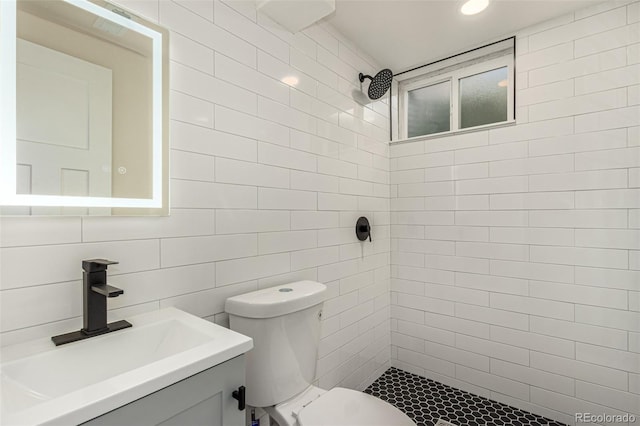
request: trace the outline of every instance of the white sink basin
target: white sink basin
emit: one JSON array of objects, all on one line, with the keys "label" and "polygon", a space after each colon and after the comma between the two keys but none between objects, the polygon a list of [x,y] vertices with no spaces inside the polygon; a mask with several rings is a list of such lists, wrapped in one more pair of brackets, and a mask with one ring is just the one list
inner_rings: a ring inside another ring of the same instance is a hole
[{"label": "white sink basin", "polygon": [[135,316],[127,319],[134,327],[57,347],[47,338],[2,349],[0,369],[0,401],[1,423],[9,425],[38,424],[78,424],[96,417],[248,351],[254,346],[250,338],[173,308]]}]

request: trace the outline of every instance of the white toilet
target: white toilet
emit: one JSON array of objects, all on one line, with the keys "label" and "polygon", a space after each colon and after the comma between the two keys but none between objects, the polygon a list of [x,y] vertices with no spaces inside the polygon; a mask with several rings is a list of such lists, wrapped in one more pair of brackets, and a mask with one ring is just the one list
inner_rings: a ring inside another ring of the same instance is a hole
[{"label": "white toilet", "polygon": [[231,329],[253,338],[255,348],[247,353],[246,404],[256,407],[261,407],[281,426],[416,426],[411,419],[395,407],[377,398],[357,391],[337,387],[327,391],[311,385],[315,375],[322,309],[326,291],[326,285],[311,281],[301,281],[244,294],[227,299],[225,308],[229,315]]}]

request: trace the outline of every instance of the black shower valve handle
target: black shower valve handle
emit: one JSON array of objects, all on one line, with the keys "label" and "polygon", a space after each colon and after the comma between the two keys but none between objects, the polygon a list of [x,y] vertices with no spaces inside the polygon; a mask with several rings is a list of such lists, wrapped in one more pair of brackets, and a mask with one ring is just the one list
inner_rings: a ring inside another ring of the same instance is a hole
[{"label": "black shower valve handle", "polygon": [[371,234],[371,227],[367,218],[363,216],[363,217],[358,218],[356,225],[356,235],[359,241],[365,241],[368,237],[370,242],[372,241]]},{"label": "black shower valve handle", "polygon": [[367,226],[366,231],[368,235],[370,243],[372,241],[371,234],[371,230],[370,226]]},{"label": "black shower valve handle", "polygon": [[370,226],[360,226],[359,231],[364,234],[366,233],[368,235],[369,239],[369,241],[371,241],[371,237]]}]

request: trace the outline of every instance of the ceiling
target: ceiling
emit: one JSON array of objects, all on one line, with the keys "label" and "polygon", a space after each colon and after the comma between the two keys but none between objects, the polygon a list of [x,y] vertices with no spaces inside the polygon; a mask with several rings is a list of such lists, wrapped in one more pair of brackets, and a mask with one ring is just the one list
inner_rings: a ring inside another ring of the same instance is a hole
[{"label": "ceiling", "polygon": [[391,68],[395,73],[473,48],[486,42],[513,35],[516,31],[601,1],[595,0],[493,0],[486,10],[477,15],[464,16],[458,11],[464,2],[459,0],[336,0],[336,11],[325,19],[384,67]]}]

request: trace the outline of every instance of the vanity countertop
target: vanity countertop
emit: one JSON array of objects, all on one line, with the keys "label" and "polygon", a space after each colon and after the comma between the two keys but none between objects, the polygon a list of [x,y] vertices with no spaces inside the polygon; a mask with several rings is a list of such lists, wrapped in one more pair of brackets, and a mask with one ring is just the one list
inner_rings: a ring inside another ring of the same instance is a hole
[{"label": "vanity countertop", "polygon": [[0,403],[1,423],[9,425],[53,424],[77,424],[87,421],[249,351],[253,346],[253,339],[174,308],[167,308],[127,318],[134,327],[56,347],[48,337],[0,349]]}]

